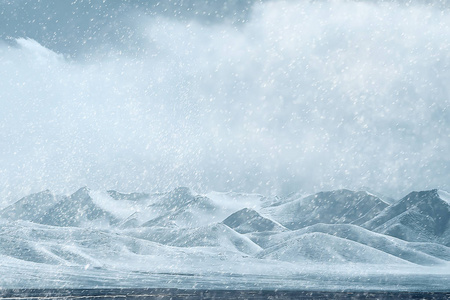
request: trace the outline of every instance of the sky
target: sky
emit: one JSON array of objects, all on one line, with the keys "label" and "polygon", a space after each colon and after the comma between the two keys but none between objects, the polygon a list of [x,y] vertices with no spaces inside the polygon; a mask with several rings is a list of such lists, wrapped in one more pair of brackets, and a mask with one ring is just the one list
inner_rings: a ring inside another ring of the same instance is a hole
[{"label": "sky", "polygon": [[375,191],[398,199],[410,191],[438,188],[450,191],[450,10],[444,2],[418,1],[409,3],[390,1],[160,1],[21,1],[0,1],[0,203],[6,203],[33,192],[49,189],[57,193],[70,193],[83,186],[102,190],[113,189],[125,192],[144,191],[165,191],[178,186],[187,186],[199,192],[228,191],[282,195],[298,191],[306,193],[343,188]]}]

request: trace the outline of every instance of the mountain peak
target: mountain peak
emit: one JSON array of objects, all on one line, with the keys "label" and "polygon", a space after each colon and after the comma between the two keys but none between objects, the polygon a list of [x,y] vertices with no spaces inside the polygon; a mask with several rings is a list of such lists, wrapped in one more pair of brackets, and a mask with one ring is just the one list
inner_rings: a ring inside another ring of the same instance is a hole
[{"label": "mountain peak", "polygon": [[186,187],[178,187],[169,192],[171,194],[174,196],[178,196],[181,197],[187,195],[192,195],[190,188]]},{"label": "mountain peak", "polygon": [[40,217],[51,206],[56,203],[57,199],[49,189],[43,191],[26,196],[12,204],[0,211],[0,218],[4,218],[12,220],[17,220],[19,219],[31,221],[35,219]]},{"label": "mountain peak", "polygon": [[392,206],[403,206],[407,209],[411,208],[411,207],[426,203],[429,205],[433,205],[450,204],[450,193],[436,189],[424,191],[414,191],[410,193]]},{"label": "mountain peak", "polygon": [[89,196],[90,192],[90,189],[86,186],[83,187],[79,189],[74,193],[73,192],[72,197],[78,197],[85,196]]},{"label": "mountain peak", "polygon": [[414,191],[405,196],[403,199],[409,200],[412,199],[421,199],[429,197],[439,197],[437,189],[431,189],[433,190],[418,191]]},{"label": "mountain peak", "polygon": [[325,223],[329,224],[340,223],[348,223],[361,224],[372,218],[389,205],[376,197],[365,192],[357,192],[344,189],[338,190],[321,192],[275,207],[266,209],[269,215],[280,222],[284,226],[290,229],[298,229],[318,223]]},{"label": "mountain peak", "polygon": [[243,208],[226,218],[222,223],[240,233],[258,232],[277,231],[283,231],[287,229],[280,224],[272,220],[262,216],[256,211],[252,209],[247,208]]},{"label": "mountain peak", "polygon": [[[434,241],[444,238],[449,234],[448,226],[450,219],[450,210],[448,193],[440,192],[436,189],[426,191],[412,192],[393,205],[388,207],[376,217],[363,224],[366,229],[385,234],[409,241]],[[444,244],[448,244],[447,240]]]}]

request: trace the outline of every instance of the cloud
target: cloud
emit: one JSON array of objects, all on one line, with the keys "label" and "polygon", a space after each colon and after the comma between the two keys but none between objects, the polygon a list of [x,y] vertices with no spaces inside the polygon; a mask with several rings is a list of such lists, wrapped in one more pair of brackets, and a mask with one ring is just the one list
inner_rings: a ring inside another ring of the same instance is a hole
[{"label": "cloud", "polygon": [[124,51],[116,48],[106,52],[102,44],[93,50],[88,60],[55,53],[35,40],[20,37],[13,45],[0,44],[0,181],[5,183],[1,192],[5,199],[48,188],[60,192],[68,192],[84,185],[102,189],[134,190],[163,190],[181,185],[191,186],[199,190],[235,190],[266,193],[285,193],[295,190],[311,191],[344,187],[356,189],[368,187],[397,197],[412,189],[439,188],[448,189],[450,161],[448,157],[450,129],[449,100],[450,58],[450,21],[448,9],[429,6],[341,1],[307,2],[273,1],[254,5],[246,23],[239,25],[225,21],[213,24],[162,17],[142,17],[135,23],[140,49]]}]

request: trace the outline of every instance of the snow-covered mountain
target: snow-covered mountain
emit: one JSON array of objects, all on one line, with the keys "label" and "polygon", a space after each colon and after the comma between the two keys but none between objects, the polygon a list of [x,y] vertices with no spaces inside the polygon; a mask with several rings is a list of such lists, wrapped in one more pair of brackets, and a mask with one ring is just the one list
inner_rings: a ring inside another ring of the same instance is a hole
[{"label": "snow-covered mountain", "polygon": [[319,223],[334,224],[361,224],[371,219],[389,205],[371,194],[366,192],[357,192],[346,190],[337,190],[328,192],[321,192],[314,195],[303,197],[275,207],[268,207],[263,210],[266,214],[271,216],[287,228],[292,229],[297,229]]},{"label": "snow-covered mountain", "polygon": [[147,209],[158,213],[157,217],[153,218],[142,224],[144,227],[159,226],[190,227],[194,227],[203,225],[209,223],[208,219],[213,218],[215,210],[219,210],[209,198],[192,194],[188,188],[178,188],[161,197],[158,201],[149,205]]},{"label": "snow-covered mountain", "polygon": [[225,219],[223,223],[229,227],[240,233],[275,231],[282,231],[287,230],[284,226],[272,220],[262,216],[254,210],[245,208],[234,213]]},{"label": "snow-covered mountain", "polygon": [[[380,251],[389,256],[383,259],[392,260],[394,256],[401,260],[421,265],[438,265],[450,260],[450,248],[444,246],[439,244],[429,243],[421,243],[407,242],[403,240],[370,231],[355,225],[347,224],[317,224],[302,229],[269,235],[258,233],[254,233],[247,236],[262,248],[266,249],[262,255],[268,255],[273,252],[278,253],[284,251],[293,251],[288,248],[295,247],[299,253],[309,253],[314,256],[309,257],[310,260],[316,259],[320,259],[324,262],[335,259],[337,260],[357,262],[364,258],[358,255],[364,253],[369,253],[367,247]],[[376,263],[381,256],[379,255],[366,255],[366,262]],[[320,239],[324,242],[311,243],[311,239]],[[360,247],[356,254],[350,248]],[[328,259],[324,251],[331,255]],[[317,253],[323,253],[318,257]]]},{"label": "snow-covered mountain", "polygon": [[0,218],[10,220],[24,220],[35,221],[39,222],[46,213],[48,209],[58,202],[58,200],[56,196],[52,194],[49,190],[46,190],[41,192],[27,196],[23,198],[3,209],[0,213]]},{"label": "snow-covered mountain", "polygon": [[163,193],[122,193],[115,191],[103,192],[82,188],[71,195],[55,195],[48,190],[22,198],[0,211],[0,261],[7,265],[14,262],[25,268],[39,270],[47,266],[58,266],[87,272],[106,272],[117,270],[132,272],[186,272],[194,274],[212,274],[216,271],[236,273],[251,273],[260,275],[285,274],[307,268],[311,273],[330,265],[339,270],[349,265],[358,266],[357,270],[365,270],[370,266],[380,272],[391,266],[411,272],[411,268],[430,273],[429,265],[448,276],[450,253],[449,223],[450,215],[449,194],[436,190],[412,193],[391,205],[370,193],[345,190],[323,192],[304,197],[296,194],[281,198],[251,194],[221,193],[198,194],[187,188],[179,188]]},{"label": "snow-covered mountain", "polygon": [[406,196],[396,203],[388,207],[382,212],[362,225],[364,227],[370,230],[396,237],[409,241],[428,242],[436,242],[450,247],[450,203],[446,197],[447,193],[436,190],[429,190],[431,191],[413,192]]},{"label": "snow-covered mountain", "polygon": [[406,262],[401,259],[384,252],[357,242],[327,234],[319,232],[313,232],[300,235],[271,247],[262,251],[258,256],[262,258],[295,262],[300,262],[307,261],[323,263],[358,263],[381,264],[402,264]]},{"label": "snow-covered mountain", "polygon": [[117,223],[118,219],[112,214],[95,203],[88,188],[81,188],[69,197],[64,197],[59,201],[48,209],[46,213],[40,218],[39,223],[49,225],[66,227],[70,226],[73,227],[84,226],[88,227],[98,223],[111,225]]}]

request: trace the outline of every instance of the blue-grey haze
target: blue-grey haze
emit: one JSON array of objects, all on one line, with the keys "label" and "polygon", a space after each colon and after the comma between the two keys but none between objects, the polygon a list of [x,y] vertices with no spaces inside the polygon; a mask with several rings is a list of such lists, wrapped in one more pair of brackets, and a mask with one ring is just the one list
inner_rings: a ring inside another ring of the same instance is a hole
[{"label": "blue-grey haze", "polygon": [[189,186],[199,191],[224,190],[280,194],[301,190],[309,192],[335,188],[370,189],[398,198],[410,191],[434,188],[450,190],[450,11],[446,2],[418,1],[405,3],[393,1],[103,1],[22,1],[0,1],[0,196],[4,204],[27,194],[48,188],[56,192],[72,192],[81,186],[126,191],[168,190],[177,186]]}]

